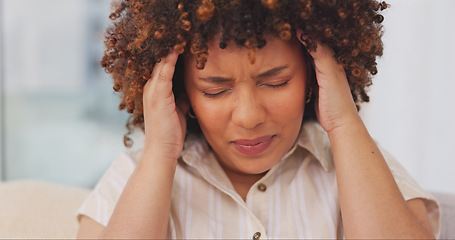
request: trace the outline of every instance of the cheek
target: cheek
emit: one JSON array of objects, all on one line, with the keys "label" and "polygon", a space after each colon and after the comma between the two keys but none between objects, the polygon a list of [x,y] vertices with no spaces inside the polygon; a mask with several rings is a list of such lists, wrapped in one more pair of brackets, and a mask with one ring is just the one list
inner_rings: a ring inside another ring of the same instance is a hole
[{"label": "cheek", "polygon": [[268,108],[270,113],[273,117],[275,121],[286,123],[290,123],[296,121],[300,121],[303,116],[304,108],[303,99],[299,98],[289,98],[293,95],[289,95],[284,98],[277,99],[277,102],[270,104]]},{"label": "cheek", "polygon": [[279,118],[285,121],[292,120],[293,118],[300,119],[303,115],[305,104],[305,87],[299,84],[298,86],[291,86],[285,91],[283,91],[279,94],[273,94],[269,95],[267,99],[269,111],[276,117],[274,118]]},{"label": "cheek", "polygon": [[204,134],[210,134],[213,132],[219,133],[217,129],[226,129],[225,122],[229,117],[227,111],[224,110],[228,108],[223,106],[223,103],[212,99],[209,99],[203,96],[197,96],[192,99],[191,103],[193,107],[195,113],[200,126],[204,133]]}]

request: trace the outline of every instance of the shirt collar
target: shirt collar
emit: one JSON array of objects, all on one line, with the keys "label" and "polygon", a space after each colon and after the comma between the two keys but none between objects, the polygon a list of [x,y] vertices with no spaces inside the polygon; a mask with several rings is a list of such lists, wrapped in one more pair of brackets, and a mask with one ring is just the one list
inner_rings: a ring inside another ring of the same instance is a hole
[{"label": "shirt collar", "polygon": [[308,121],[310,122],[305,122],[302,126],[299,136],[297,140],[297,145],[304,149],[308,150],[315,158],[321,165],[326,172],[332,171],[334,165],[330,142],[327,133],[322,128],[320,124],[316,121]]},{"label": "shirt collar", "polygon": [[202,135],[188,135],[186,139],[184,144],[184,148],[182,152],[180,160],[189,166],[197,170],[203,178],[219,189],[230,195],[239,202],[244,202],[236,192],[231,182],[219,163],[216,158],[214,153],[211,148]]}]

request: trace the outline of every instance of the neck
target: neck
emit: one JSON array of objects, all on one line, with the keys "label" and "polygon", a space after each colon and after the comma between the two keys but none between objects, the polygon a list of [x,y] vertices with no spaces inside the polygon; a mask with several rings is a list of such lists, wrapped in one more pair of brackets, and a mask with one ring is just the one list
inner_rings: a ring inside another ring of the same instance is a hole
[{"label": "neck", "polygon": [[246,201],[246,197],[250,188],[266,174],[266,172],[259,174],[250,174],[240,173],[223,167],[223,168],[235,189],[237,193],[241,196],[244,201]]}]

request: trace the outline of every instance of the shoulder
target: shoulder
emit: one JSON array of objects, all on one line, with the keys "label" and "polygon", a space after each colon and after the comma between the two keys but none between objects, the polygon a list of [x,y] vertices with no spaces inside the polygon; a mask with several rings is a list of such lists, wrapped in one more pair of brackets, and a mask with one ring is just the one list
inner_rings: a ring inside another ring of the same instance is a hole
[{"label": "shoulder", "polygon": [[87,216],[91,218],[102,225],[106,226],[118,200],[130,176],[136,167],[141,155],[142,150],[136,150],[134,151],[125,151],[120,153],[115,159],[111,165],[103,175],[96,185],[95,187],[83,203],[78,212],[79,217],[83,215]]}]

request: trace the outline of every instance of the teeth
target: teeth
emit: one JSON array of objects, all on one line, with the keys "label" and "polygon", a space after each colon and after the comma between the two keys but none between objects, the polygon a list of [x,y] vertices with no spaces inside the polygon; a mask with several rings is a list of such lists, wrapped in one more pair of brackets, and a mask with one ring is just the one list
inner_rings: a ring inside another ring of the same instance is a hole
[{"label": "teeth", "polygon": [[256,143],[258,144],[248,145],[241,145],[239,146],[249,147],[253,147],[258,145],[262,143]]}]

